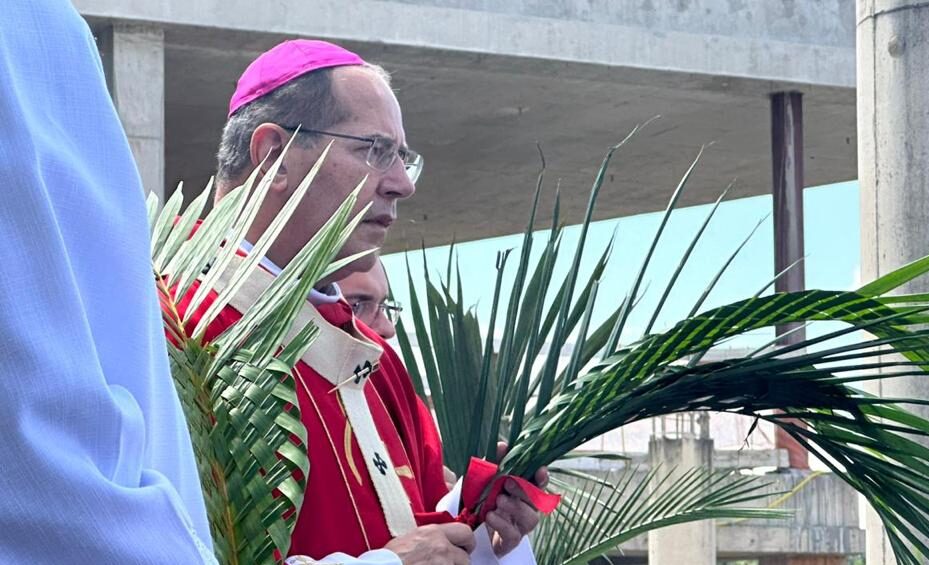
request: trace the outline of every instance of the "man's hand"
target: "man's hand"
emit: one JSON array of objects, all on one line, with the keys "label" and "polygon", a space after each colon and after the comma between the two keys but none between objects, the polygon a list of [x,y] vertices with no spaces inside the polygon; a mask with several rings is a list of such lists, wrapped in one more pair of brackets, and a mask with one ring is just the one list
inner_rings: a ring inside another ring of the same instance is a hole
[{"label": "man's hand", "polygon": [[[485,518],[485,523],[490,534],[494,551],[497,556],[503,556],[517,547],[521,539],[535,528],[539,521],[538,511],[529,503],[524,492],[514,481],[508,479],[504,485],[503,492],[498,496],[495,509],[487,514]],[[536,471],[533,482],[544,488],[548,482],[548,469],[544,467]],[[508,445],[501,441],[497,447],[498,460],[502,459],[508,449]]]},{"label": "man's hand", "polygon": [[473,533],[468,525],[457,523],[430,525],[417,528],[407,534],[395,538],[386,544],[385,548],[397,554],[404,565],[468,565],[470,561],[469,555],[474,548],[475,542]]}]

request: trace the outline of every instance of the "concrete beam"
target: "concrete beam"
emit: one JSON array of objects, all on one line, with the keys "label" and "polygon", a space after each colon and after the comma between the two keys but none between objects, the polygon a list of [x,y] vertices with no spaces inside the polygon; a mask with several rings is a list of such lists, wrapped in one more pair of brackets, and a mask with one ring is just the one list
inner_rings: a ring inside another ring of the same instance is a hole
[{"label": "concrete beam", "polygon": [[314,36],[406,46],[426,46],[435,49],[662,70],[845,87],[854,85],[854,45],[851,21],[854,0],[827,0],[799,3],[789,0],[696,0],[685,2],[661,2],[622,0],[595,4],[579,0],[551,3],[524,0],[492,3],[462,0],[359,0],[351,2],[340,0],[280,0],[270,9],[259,9],[251,0],[160,0],[74,0],[80,13],[97,18],[174,25],[207,27],[297,36]]},{"label": "concrete beam", "polygon": [[[713,451],[712,468],[717,469],[744,469],[768,468],[785,469],[789,467],[788,451],[784,449],[746,450],[717,450]],[[587,472],[605,472],[627,467],[637,468],[645,470],[649,468],[649,457],[647,453],[625,453],[628,459],[624,461],[611,461],[590,457],[579,457],[558,462],[558,467],[579,470]]]},{"label": "concrete beam", "polygon": [[[770,559],[774,560],[789,557],[793,559],[812,559],[843,560],[837,562],[844,565],[844,560],[850,556],[862,554],[865,548],[865,532],[855,527],[821,527],[815,526],[799,527],[771,525],[735,525],[718,527],[716,534],[718,558],[728,560]],[[622,555],[638,556],[647,554],[647,542],[644,535],[622,546]]]},{"label": "concrete beam", "polygon": [[795,559],[802,556],[809,559],[818,558],[832,559],[837,555],[847,556],[859,552],[863,545],[863,532],[857,528],[808,526],[804,527],[770,527],[754,525],[750,526],[733,526],[720,528],[718,532],[718,543],[722,554],[725,547],[733,557],[779,557],[793,555]]},{"label": "concrete beam", "polygon": [[164,202],[165,188],[165,139],[164,32],[160,27],[125,24],[120,23],[105,28],[98,33],[97,38],[109,88],[141,175],[143,185],[146,191],[154,191]]},{"label": "concrete beam", "polygon": [[759,565],[847,565],[848,559],[844,556],[827,556],[819,557],[797,556],[779,556],[775,557],[767,557],[759,560]]}]

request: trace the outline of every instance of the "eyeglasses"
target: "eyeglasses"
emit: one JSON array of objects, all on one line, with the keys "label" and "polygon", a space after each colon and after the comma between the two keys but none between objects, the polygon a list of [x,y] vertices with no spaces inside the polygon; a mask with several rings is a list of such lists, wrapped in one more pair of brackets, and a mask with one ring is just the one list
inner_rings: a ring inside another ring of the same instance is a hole
[{"label": "eyeglasses", "polygon": [[366,164],[379,172],[384,172],[394,165],[397,158],[401,160],[407,175],[411,182],[415,184],[421,174],[424,163],[423,157],[418,153],[410,149],[401,147],[392,138],[376,135],[371,137],[357,136],[311,129],[300,127],[279,126],[284,129],[296,133],[323,135],[338,138],[360,141],[370,144],[366,159]]},{"label": "eyeglasses", "polygon": [[369,325],[373,324],[379,314],[384,314],[392,324],[396,324],[399,318],[399,314],[403,309],[399,303],[390,301],[377,302],[373,300],[360,300],[351,303],[352,310],[355,316],[363,322]]}]

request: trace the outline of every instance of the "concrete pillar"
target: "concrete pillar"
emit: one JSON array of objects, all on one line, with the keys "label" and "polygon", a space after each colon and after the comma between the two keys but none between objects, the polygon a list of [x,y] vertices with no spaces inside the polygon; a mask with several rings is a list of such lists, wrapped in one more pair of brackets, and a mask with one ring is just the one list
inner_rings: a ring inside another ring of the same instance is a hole
[{"label": "concrete pillar", "polygon": [[[775,274],[783,273],[775,282],[775,292],[795,292],[805,290],[805,266],[801,260],[804,255],[804,210],[803,205],[804,171],[802,94],[798,92],[779,92],[771,95],[772,180],[773,205]],[[788,450],[790,468],[809,469],[808,452],[793,438],[778,426],[775,431],[775,447]],[[779,345],[785,346],[802,342],[805,338],[805,330],[802,322],[776,326]]]},{"label": "concrete pillar", "polygon": [[108,85],[141,175],[143,185],[146,191],[155,191],[163,201],[165,192],[164,122],[164,34],[161,28],[150,26],[115,24],[98,32],[97,37]]},{"label": "concrete pillar", "polygon": [[[703,521],[677,525],[649,532],[648,537],[648,565],[716,565],[716,530],[715,521]],[[713,439],[702,439],[687,435],[679,439],[651,437],[649,448],[650,463],[653,468],[659,468],[664,472],[674,471],[675,475],[680,475],[696,467],[711,468],[713,453]],[[666,484],[673,485],[676,481],[672,478]]]},{"label": "concrete pillar", "polygon": [[[861,274],[864,282],[929,253],[929,63],[929,5],[923,0],[857,0],[857,38],[858,154],[861,212]],[[875,512],[869,510],[867,517],[867,565],[886,565],[896,562]],[[883,396],[929,398],[929,380],[908,378],[890,380],[874,385],[873,391]],[[922,278],[906,286],[902,292],[929,292],[929,282]],[[909,406],[924,417],[929,416],[926,407]]]}]

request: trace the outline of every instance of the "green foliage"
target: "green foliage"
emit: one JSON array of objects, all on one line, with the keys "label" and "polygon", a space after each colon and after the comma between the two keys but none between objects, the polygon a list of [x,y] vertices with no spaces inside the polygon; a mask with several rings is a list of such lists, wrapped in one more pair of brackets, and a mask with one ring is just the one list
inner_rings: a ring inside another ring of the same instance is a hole
[{"label": "green foliage", "polygon": [[[235,259],[240,245],[283,158],[283,153],[259,180],[257,169],[243,186],[228,193],[204,219],[195,233],[190,235],[209,197],[209,186],[178,218],[182,197],[180,188],[157,215],[158,201],[151,195],[148,205],[152,231],[153,268],[161,302],[172,373],[187,420],[199,471],[217,559],[224,565],[276,563],[279,556],[286,556],[308,476],[307,435],[301,420],[292,369],[318,333],[312,324],[302,328],[291,341],[283,343],[313,284],[349,259],[332,262],[364,212],[351,217],[360,184],[328,222],[295,257],[242,318],[209,343],[204,340],[205,330],[254,270],[310,186],[326,154],[327,149],[244,261]],[[192,330],[194,313],[205,312]],[[219,293],[211,303],[206,302],[211,290]]]},{"label": "green foliage", "polygon": [[567,471],[553,466],[551,483],[554,489],[564,494],[563,501],[551,516],[542,521],[534,536],[537,558],[540,563],[562,563],[566,565],[585,565],[600,555],[606,559],[606,552],[650,530],[686,522],[717,518],[744,519],[789,517],[790,513],[763,508],[748,508],[740,506],[767,497],[762,491],[767,485],[753,477],[740,475],[736,472],[695,469],[679,472],[673,470],[655,469],[645,472],[629,467],[603,478],[575,471]]},{"label": "green foliage", "polygon": [[[853,292],[815,290],[762,296],[763,289],[745,300],[702,312],[703,304],[745,242],[728,257],[686,317],[666,332],[652,333],[656,318],[717,207],[713,206],[664,289],[643,336],[625,336],[627,320],[641,295],[642,282],[665,226],[699,158],[699,154],[675,190],[631,288],[625,293],[597,288],[610,253],[608,245],[590,278],[580,281],[578,271],[594,206],[611,158],[630,137],[608,151],[593,186],[587,212],[569,272],[552,293],[549,286],[561,244],[557,202],[551,231],[539,260],[531,267],[528,258],[534,242],[535,203],[527,226],[509,302],[505,310],[497,307],[506,255],[497,261],[498,276],[488,336],[497,325],[503,328],[499,349],[491,339],[482,340],[475,315],[464,308],[461,284],[453,285],[450,262],[447,281],[436,286],[427,278],[425,302],[421,302],[411,282],[411,312],[426,374],[412,373],[422,391],[428,383],[445,443],[445,456],[459,474],[471,455],[493,459],[496,440],[508,438],[511,448],[500,463],[500,472],[530,478],[539,467],[548,465],[604,433],[639,420],[681,412],[710,411],[744,414],[779,425],[867,498],[881,516],[900,564],[922,563],[929,550],[918,535],[929,535],[929,451],[913,439],[929,435],[929,423],[898,406],[918,400],[873,398],[854,387],[864,380],[924,374],[929,360],[929,332],[926,328],[929,295],[893,297],[886,295],[929,269],[929,257],[911,264]],[[749,331],[795,322],[803,322],[843,321],[844,328],[790,347],[764,348],[742,358],[703,364],[699,361],[712,348]],[[590,312],[596,299],[608,300],[614,310],[608,321],[592,330],[588,326]],[[587,548],[603,549],[597,538],[614,543],[631,526],[620,523],[616,532],[589,532]],[[568,344],[568,335],[575,339],[572,357],[565,369],[558,369],[558,355]],[[400,341],[409,368],[415,367],[411,344]],[[847,337],[858,331],[867,336],[849,345]],[[713,497],[712,481],[702,493]],[[566,507],[579,504],[569,497]]]}]

